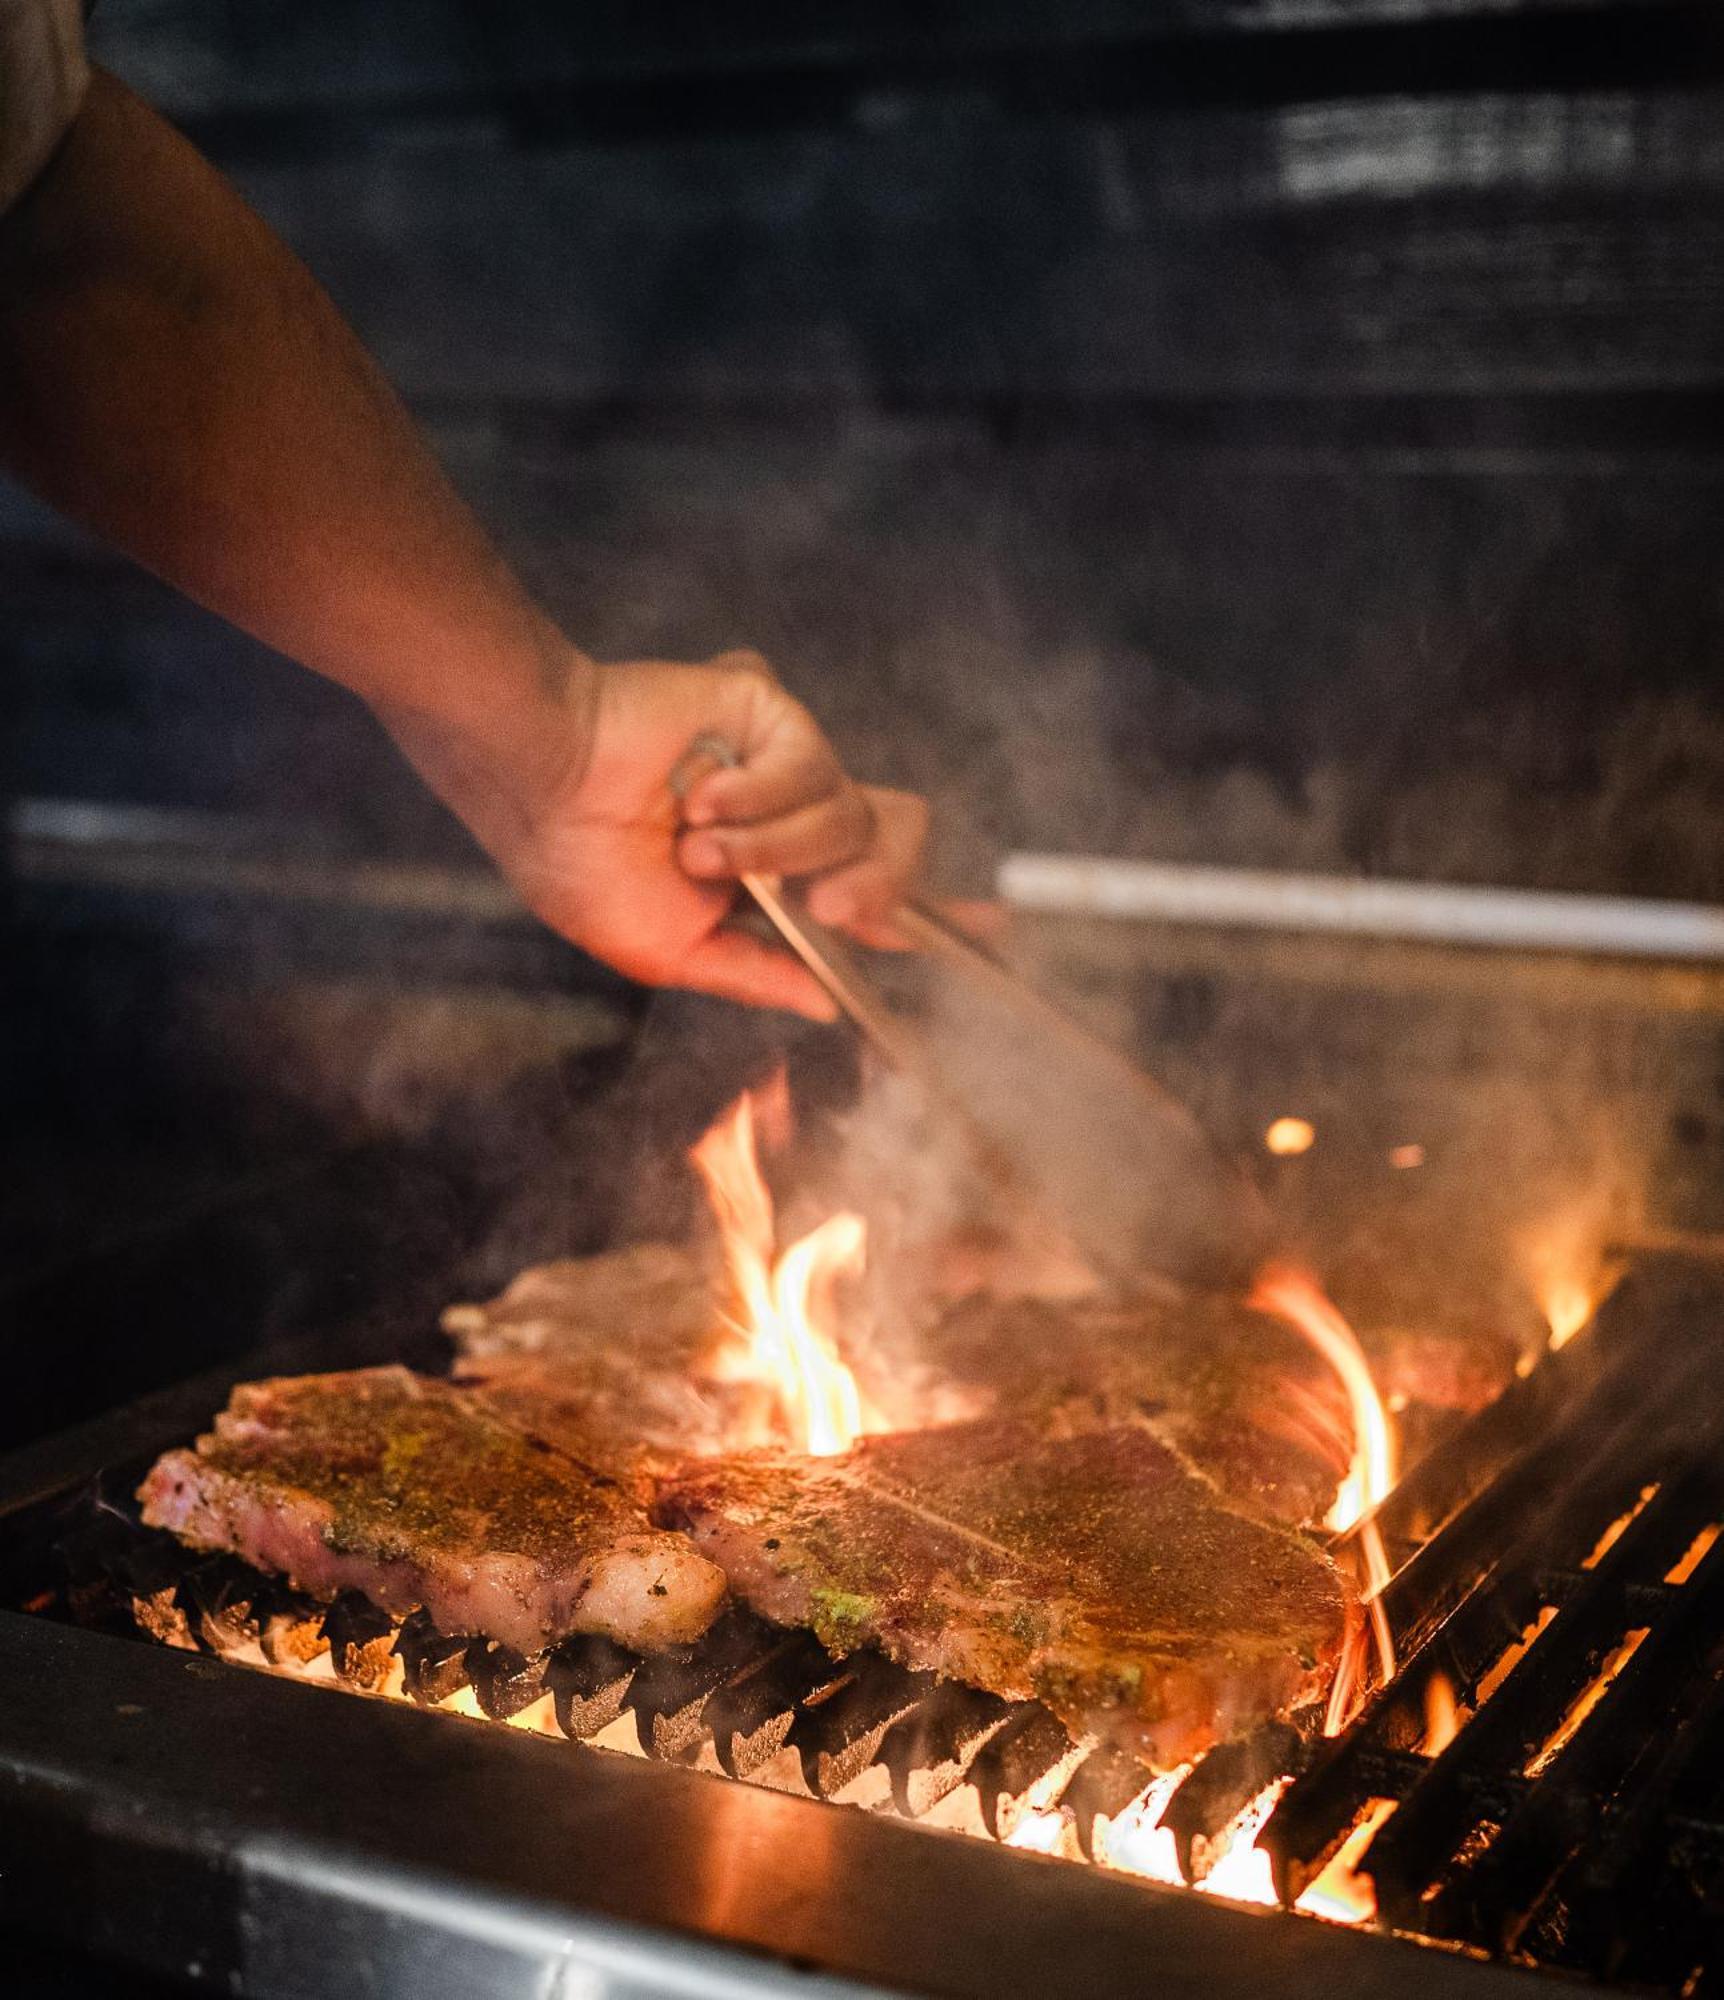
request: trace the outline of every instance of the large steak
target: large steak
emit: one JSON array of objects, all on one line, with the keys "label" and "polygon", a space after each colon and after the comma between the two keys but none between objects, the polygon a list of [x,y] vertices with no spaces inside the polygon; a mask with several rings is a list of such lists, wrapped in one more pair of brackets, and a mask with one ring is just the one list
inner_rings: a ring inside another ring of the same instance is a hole
[{"label": "large steak", "polygon": [[1025,1422],[1000,1420],[869,1438],[838,1459],[749,1454],[692,1466],[663,1485],[655,1517],[684,1531],[729,1574],[735,1592],[775,1622],[810,1626],[836,1652],[873,1641],[906,1666],[932,1669],[1010,1698],[1040,1697],[1077,1733],[1100,1733],[1162,1768],[1176,1765],[1237,1730],[1322,1695],[1357,1607],[1340,1575],[1311,1542],[1235,1511],[1147,1425],[1119,1425],[1052,1436]]},{"label": "large steak", "polygon": [[723,1574],[678,1536],[657,1530],[614,1480],[502,1423],[449,1384],[388,1367],[241,1385],[195,1450],[170,1451],[153,1467],[140,1490],[146,1520],[199,1547],[228,1550],[321,1596],[353,1587],[387,1610],[404,1613],[421,1605],[447,1634],[483,1634],[530,1654],[572,1632],[599,1632],[640,1651],[692,1641],[710,1624],[726,1594]]}]

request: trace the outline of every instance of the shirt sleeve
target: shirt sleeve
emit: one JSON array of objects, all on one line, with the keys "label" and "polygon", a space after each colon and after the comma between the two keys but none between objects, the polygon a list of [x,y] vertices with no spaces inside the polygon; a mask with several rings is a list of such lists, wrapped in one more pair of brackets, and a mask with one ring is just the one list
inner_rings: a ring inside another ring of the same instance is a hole
[{"label": "shirt sleeve", "polygon": [[43,168],[76,115],[87,87],[88,70],[84,47],[82,0],[0,0],[0,213],[10,206]]}]

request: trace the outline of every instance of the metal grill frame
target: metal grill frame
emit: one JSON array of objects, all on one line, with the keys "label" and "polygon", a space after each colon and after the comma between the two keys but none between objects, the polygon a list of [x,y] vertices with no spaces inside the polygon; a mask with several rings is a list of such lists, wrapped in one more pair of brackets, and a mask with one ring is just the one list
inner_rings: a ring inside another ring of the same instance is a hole
[{"label": "metal grill frame", "polygon": [[251,2000],[302,2000],[356,1987],[383,2000],[667,2000],[748,1995],[922,1993],[985,2000],[1022,1994],[1060,2000],[1153,1987],[1168,2000],[1244,2000],[1272,1994],[1482,2000],[1561,1993],[1546,1977],[1278,1913],[1248,1911],[1083,1867],[665,1765],[620,1757],[10,1613],[0,1621],[0,1918]]}]

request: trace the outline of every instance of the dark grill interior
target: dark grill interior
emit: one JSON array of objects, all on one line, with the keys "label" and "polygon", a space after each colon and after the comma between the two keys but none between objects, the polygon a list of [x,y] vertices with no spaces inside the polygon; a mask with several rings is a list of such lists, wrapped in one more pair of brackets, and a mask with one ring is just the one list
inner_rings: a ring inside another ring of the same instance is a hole
[{"label": "dark grill interior", "polygon": [[[1724,1725],[1724,1411],[1709,1388],[1724,1286],[1689,1266],[1646,1263],[1626,1280],[1589,1327],[1411,1470],[1379,1515],[1397,1570],[1385,1596],[1401,1665],[1339,1737],[1280,1723],[1210,1753],[1178,1788],[1164,1819],[1187,1879],[1202,1879],[1217,1835],[1269,1782],[1290,1779],[1261,1836],[1283,1901],[1293,1904],[1366,1814],[1395,1802],[1367,1852],[1383,1922],[1411,1934],[1678,1991],[1702,1991],[1724,1880],[1718,1754]],[[201,1558],[139,1525],[128,1495],[141,1466],[63,1467],[67,1483],[12,1523],[10,1601],[73,1623],[321,1677],[554,1731],[581,1745],[623,1731],[647,1757],[916,1818],[1009,1840],[1028,1812],[1058,1808],[1087,1856],[1105,1852],[1105,1827],[1140,1797],[1150,1773],[1118,1751],[1075,1744],[1047,1710],[904,1671],[870,1652],[835,1661],[813,1639],[732,1611],[692,1650],[642,1660],[604,1639],[578,1637],[537,1658],[435,1629],[421,1612],[397,1622],[351,1592],[324,1607],[226,1556]],[[1466,1718],[1447,1748],[1422,1750],[1432,1681],[1443,1678]]]}]

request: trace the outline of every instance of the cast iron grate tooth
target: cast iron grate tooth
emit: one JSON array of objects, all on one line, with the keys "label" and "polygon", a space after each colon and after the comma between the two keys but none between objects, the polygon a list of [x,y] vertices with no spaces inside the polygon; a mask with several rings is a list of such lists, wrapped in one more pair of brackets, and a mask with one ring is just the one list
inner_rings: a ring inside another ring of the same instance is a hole
[{"label": "cast iron grate tooth", "polygon": [[322,1620],[322,1636],[327,1640],[337,1679],[365,1691],[377,1691],[387,1679],[393,1652],[395,1622],[358,1591],[344,1591],[335,1598]]},{"label": "cast iron grate tooth", "polygon": [[323,1631],[325,1607],[315,1599],[277,1581],[264,1600],[259,1645],[266,1662],[279,1667],[306,1667],[325,1650],[327,1643]]},{"label": "cast iron grate tooth", "polygon": [[590,1634],[573,1636],[551,1651],[545,1680],[553,1698],[556,1721],[561,1732],[572,1741],[587,1741],[619,1718],[633,1678],[642,1664],[640,1657],[603,1635]]},{"label": "cast iron grate tooth", "polygon": [[996,1732],[976,1752],[965,1777],[976,1792],[983,1826],[995,1839],[1008,1839],[1019,1817],[1033,1803],[1051,1804],[1084,1755],[1063,1724],[1038,1703],[1020,1704]]},{"label": "cast iron grate tooth", "polygon": [[962,1785],[973,1758],[1014,1712],[1011,1704],[996,1696],[949,1681],[936,1687],[928,1698],[902,1716],[882,1736],[879,1757],[889,1775],[893,1805],[905,1817],[921,1817]]},{"label": "cast iron grate tooth", "polygon": [[659,1653],[646,1658],[634,1676],[623,1702],[635,1715],[640,1746],[649,1756],[668,1761],[684,1761],[696,1755],[709,1734],[704,1719],[707,1702],[720,1688],[754,1664],[776,1643],[777,1636],[746,1611],[734,1610],[725,1613],[692,1649]]},{"label": "cast iron grate tooth", "polygon": [[1240,1739],[1222,1744],[1200,1761],[1175,1792],[1160,1822],[1171,1832],[1180,1869],[1187,1881],[1196,1881],[1201,1874],[1199,1843],[1213,1840],[1252,1799],[1278,1778],[1295,1775],[1305,1763],[1306,1744],[1299,1730],[1290,1723],[1276,1722],[1265,1725]]},{"label": "cast iron grate tooth", "polygon": [[1141,1759],[1115,1747],[1105,1745],[1091,1751],[1073,1773],[1061,1796],[1060,1803],[1072,1815],[1081,1851],[1089,1860],[1097,1857],[1096,1829],[1098,1820],[1115,1818],[1135,1801],[1151,1781],[1153,1774]]},{"label": "cast iron grate tooth", "polygon": [[179,1602],[195,1638],[204,1649],[223,1657],[260,1640],[265,1586],[257,1570],[232,1556],[215,1556],[188,1569],[179,1586]]},{"label": "cast iron grate tooth", "polygon": [[712,1738],[721,1768],[731,1777],[747,1779],[764,1769],[788,1744],[799,1707],[841,1677],[843,1671],[810,1633],[797,1633],[781,1639],[768,1652],[711,1694],[702,1718]]},{"label": "cast iron grate tooth", "polygon": [[882,1742],[890,1728],[911,1712],[934,1689],[935,1675],[909,1672],[871,1653],[852,1655],[841,1674],[807,1700],[795,1716],[787,1740],[799,1752],[805,1783],[819,1797],[830,1798],[845,1790],[876,1762]]},{"label": "cast iron grate tooth", "polygon": [[475,1638],[468,1642],[466,1663],[480,1708],[491,1719],[504,1721],[522,1713],[546,1693],[547,1654],[526,1655],[493,1639]]},{"label": "cast iron grate tooth", "polygon": [[442,1634],[423,1609],[417,1609],[405,1618],[395,1638],[394,1650],[402,1665],[404,1691],[414,1700],[427,1705],[447,1700],[473,1680],[469,1661],[470,1641],[465,1637]]}]

